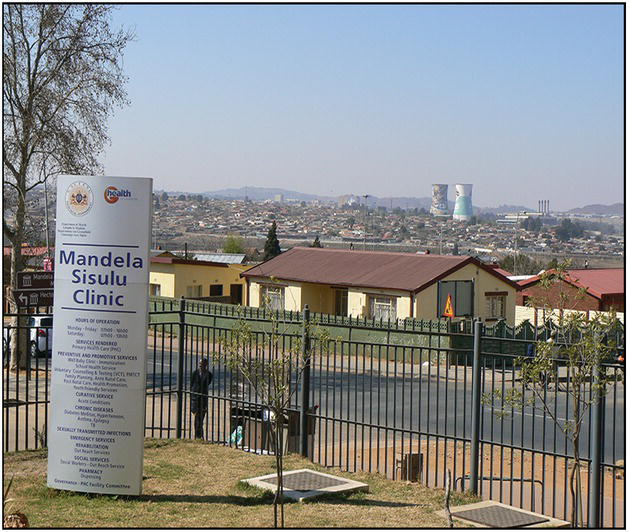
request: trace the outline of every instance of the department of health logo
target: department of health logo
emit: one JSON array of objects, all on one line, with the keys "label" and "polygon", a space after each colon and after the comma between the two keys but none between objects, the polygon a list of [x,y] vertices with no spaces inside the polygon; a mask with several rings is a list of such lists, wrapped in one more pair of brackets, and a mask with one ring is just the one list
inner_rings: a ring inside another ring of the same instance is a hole
[{"label": "department of health logo", "polygon": [[84,182],[77,181],[70,185],[67,190],[65,199],[67,208],[70,213],[76,216],[83,216],[91,209],[93,202],[93,194],[91,188]]},{"label": "department of health logo", "polygon": [[104,192],[104,198],[107,203],[112,204],[117,202],[121,198],[131,198],[131,191],[124,189],[119,189],[114,186],[107,186]]}]

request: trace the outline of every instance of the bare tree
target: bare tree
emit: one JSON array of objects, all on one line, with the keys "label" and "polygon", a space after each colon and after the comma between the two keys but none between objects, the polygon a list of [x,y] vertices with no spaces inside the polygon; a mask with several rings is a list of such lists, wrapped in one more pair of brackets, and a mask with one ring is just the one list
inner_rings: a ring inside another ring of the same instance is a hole
[{"label": "bare tree", "polygon": [[[124,87],[127,80],[122,71],[122,53],[134,34],[125,30],[112,30],[110,26],[112,6],[89,4],[4,4],[3,10],[3,192],[5,199],[3,233],[11,241],[11,287],[16,287],[16,274],[25,266],[21,248],[27,236],[28,217],[27,202],[29,194],[34,188],[60,173],[97,173],[100,169],[98,158],[108,140],[107,121],[114,107],[128,104]],[[11,368],[26,367],[26,354],[22,349],[18,359],[18,341],[12,341]],[[8,294],[12,312],[18,311],[12,294]]]}]

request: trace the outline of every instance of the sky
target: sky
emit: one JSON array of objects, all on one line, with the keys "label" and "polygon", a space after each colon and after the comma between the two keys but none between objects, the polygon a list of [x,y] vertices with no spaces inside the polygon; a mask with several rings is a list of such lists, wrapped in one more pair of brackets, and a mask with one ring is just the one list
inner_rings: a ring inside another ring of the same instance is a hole
[{"label": "sky", "polygon": [[[111,142],[102,158],[107,175],[154,177],[155,190],[198,192],[245,186],[276,187],[329,196],[344,194],[429,197],[432,183],[472,183],[474,206],[517,204],[536,208],[540,199],[549,199],[551,209],[563,210],[588,204],[624,202],[624,87],[623,7],[618,5],[309,5],[228,5],[121,5],[114,15],[113,26],[134,29],[138,38],[125,51],[124,66],[130,105],[116,110],[108,125]],[[454,187],[450,187],[449,199],[454,201]]]}]

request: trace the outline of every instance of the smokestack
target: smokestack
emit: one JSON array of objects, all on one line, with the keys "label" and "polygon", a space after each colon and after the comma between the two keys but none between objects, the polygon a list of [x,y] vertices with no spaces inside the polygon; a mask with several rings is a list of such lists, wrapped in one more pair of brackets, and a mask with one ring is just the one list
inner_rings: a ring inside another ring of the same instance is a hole
[{"label": "smokestack", "polygon": [[456,198],[453,216],[453,220],[468,221],[472,218],[473,213],[472,200],[472,184],[455,184]]},{"label": "smokestack", "polygon": [[448,188],[448,184],[432,184],[432,200],[430,209],[430,213],[436,216],[445,216],[449,214],[448,209],[447,194]]}]

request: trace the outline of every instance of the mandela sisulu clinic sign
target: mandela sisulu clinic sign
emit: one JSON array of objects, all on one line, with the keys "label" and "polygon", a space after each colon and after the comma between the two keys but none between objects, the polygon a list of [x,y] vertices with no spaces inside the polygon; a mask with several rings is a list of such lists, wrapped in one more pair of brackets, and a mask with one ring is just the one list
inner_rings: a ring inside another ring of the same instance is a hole
[{"label": "mandela sisulu clinic sign", "polygon": [[145,415],[146,355],[148,307],[149,247],[151,228],[152,180],[147,178],[63,176],[58,179],[55,254],[54,335],[51,390],[51,408],[48,432],[48,486],[60,489],[107,494],[141,494]]}]

